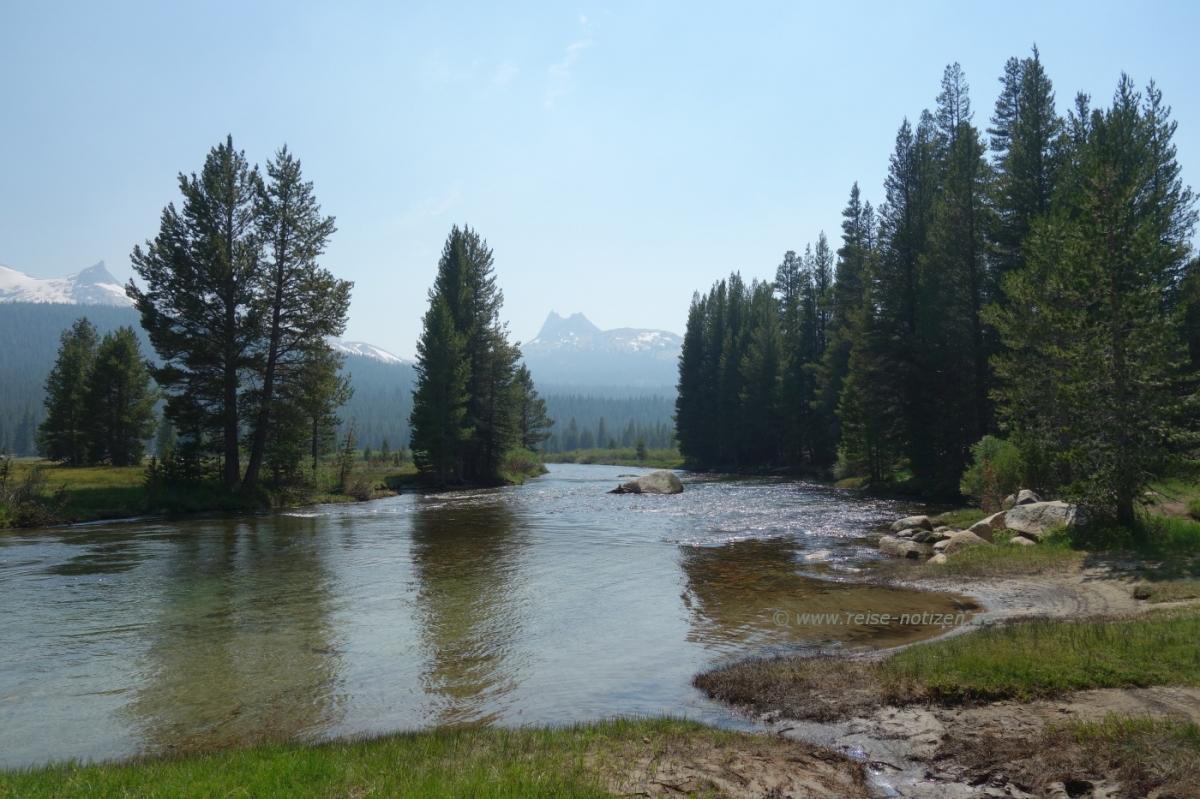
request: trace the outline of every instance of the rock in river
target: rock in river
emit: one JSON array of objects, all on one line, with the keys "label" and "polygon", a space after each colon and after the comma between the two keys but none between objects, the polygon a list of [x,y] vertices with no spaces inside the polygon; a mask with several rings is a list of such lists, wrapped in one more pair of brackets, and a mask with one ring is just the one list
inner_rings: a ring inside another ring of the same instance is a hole
[{"label": "rock in river", "polygon": [[678,494],[683,492],[683,485],[677,476],[669,470],[658,470],[633,480],[627,482],[610,492],[618,494],[630,493],[641,494]]}]

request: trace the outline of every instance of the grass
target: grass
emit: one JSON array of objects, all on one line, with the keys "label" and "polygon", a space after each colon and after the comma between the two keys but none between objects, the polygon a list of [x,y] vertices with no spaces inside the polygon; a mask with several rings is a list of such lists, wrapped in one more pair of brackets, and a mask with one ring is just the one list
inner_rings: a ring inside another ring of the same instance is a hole
[{"label": "grass", "polygon": [[639,460],[633,447],[612,449],[602,448],[579,449],[568,452],[547,455],[545,459],[547,463],[566,463],[611,465],[665,469],[677,469],[683,467],[683,459],[677,447],[648,449],[645,459]]},{"label": "grass", "polygon": [[[607,788],[626,785],[633,762],[660,763],[703,751],[722,757],[731,749],[749,750],[752,755],[792,756],[814,750],[806,745],[715,729],[676,719],[629,719],[566,727],[510,730],[481,727],[462,727],[308,746],[299,744],[270,744],[239,750],[83,766],[64,764],[0,773],[0,797],[176,797],[278,797],[311,796],[433,797],[470,796],[478,799],[551,796],[569,799],[611,796]],[[822,758],[841,765],[847,788],[862,788],[861,770],[830,752]]]},{"label": "grass", "polygon": [[890,560],[879,563],[884,570],[891,570],[889,576],[905,580],[956,577],[978,579],[1024,576],[1071,571],[1085,560],[1086,554],[1071,547],[1070,543],[1062,538],[1051,538],[1037,546],[1020,546],[1008,544],[1009,534],[996,534],[994,545],[970,547],[948,556],[945,563],[926,562],[915,565]]},{"label": "grass", "polygon": [[930,519],[937,526],[946,526],[956,529],[967,529],[976,522],[990,515],[992,515],[977,508],[958,508],[943,513]]},{"label": "grass", "polygon": [[1032,621],[984,628],[972,633],[915,645],[880,661],[850,661],[833,657],[806,658],[787,656],[734,663],[697,675],[694,684],[715,698],[764,712],[777,711],[789,717],[827,721],[886,704],[904,705],[930,701],[950,705],[966,702],[1004,700],[1028,701],[1085,689],[1146,687],[1152,685],[1200,685],[1200,613],[1194,607],[1170,611],[1157,611],[1135,619],[1108,621]]},{"label": "grass", "polygon": [[241,512],[269,508],[329,502],[350,502],[390,495],[387,485],[393,475],[404,475],[405,468],[363,466],[354,472],[354,491],[315,490],[310,488],[287,488],[272,490],[269,486],[270,475],[264,475],[264,484],[252,491],[228,490],[216,484],[163,487],[149,492],[145,485],[147,465],[122,467],[105,466],[69,467],[34,459],[12,459],[7,480],[10,486],[20,485],[39,469],[43,480],[37,490],[38,500],[27,504],[21,517],[6,516],[6,509],[0,503],[0,526],[28,526],[125,518],[143,515],[182,515],[201,512]]}]

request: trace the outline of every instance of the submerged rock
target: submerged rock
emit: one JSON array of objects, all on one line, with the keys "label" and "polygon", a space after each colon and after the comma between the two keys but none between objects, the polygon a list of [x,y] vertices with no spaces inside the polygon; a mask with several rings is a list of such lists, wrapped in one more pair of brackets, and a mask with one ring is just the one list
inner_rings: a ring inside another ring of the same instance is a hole
[{"label": "submerged rock", "polygon": [[923,529],[929,531],[933,531],[933,524],[928,516],[911,516],[899,520],[893,523],[890,528],[891,532],[898,533],[907,530]]},{"label": "submerged rock", "polygon": [[1007,528],[1035,540],[1039,540],[1050,528],[1058,526],[1071,526],[1076,523],[1077,507],[1061,501],[1050,501],[1019,505],[1007,512],[1005,524]]},{"label": "submerged rock", "polygon": [[627,482],[610,492],[617,494],[633,493],[638,494],[679,494],[683,492],[683,486],[677,475],[668,470],[658,470]]},{"label": "submerged rock", "polygon": [[884,535],[879,542],[879,553],[885,556],[912,559],[923,559],[932,554],[932,547],[926,544],[922,544],[912,541]]}]

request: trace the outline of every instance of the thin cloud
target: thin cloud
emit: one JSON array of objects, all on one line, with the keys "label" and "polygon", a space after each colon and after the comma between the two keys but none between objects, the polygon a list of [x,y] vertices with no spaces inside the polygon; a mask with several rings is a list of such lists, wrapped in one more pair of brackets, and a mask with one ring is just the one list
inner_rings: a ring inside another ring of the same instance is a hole
[{"label": "thin cloud", "polygon": [[573,67],[585,50],[591,47],[593,43],[591,40],[581,40],[573,43],[567,47],[563,58],[560,62],[550,65],[548,72],[548,87],[545,102],[545,108],[553,108],[557,100],[569,92],[572,72]]},{"label": "thin cloud", "polygon": [[519,68],[510,61],[505,61],[499,67],[492,78],[492,83],[499,86],[507,85],[511,81],[519,74]]},{"label": "thin cloud", "polygon": [[463,180],[453,182],[442,197],[425,199],[416,204],[415,208],[401,219],[401,226],[406,227],[414,226],[442,215],[458,204],[462,194]]}]

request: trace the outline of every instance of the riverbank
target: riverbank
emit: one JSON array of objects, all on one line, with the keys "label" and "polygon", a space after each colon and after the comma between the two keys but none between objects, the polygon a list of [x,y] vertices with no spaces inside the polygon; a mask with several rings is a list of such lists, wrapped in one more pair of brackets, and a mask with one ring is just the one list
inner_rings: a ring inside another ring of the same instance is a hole
[{"label": "riverbank", "polygon": [[521,728],[462,727],[309,745],[279,743],[218,752],[84,766],[62,765],[0,773],[0,797],[115,796],[245,796],[268,797],[321,796],[439,797],[563,797],[718,795],[732,798],[802,796],[817,799],[851,799],[870,796],[860,765],[852,759],[814,745],[776,737],[724,731],[685,721],[626,719],[556,728]]},{"label": "riverbank", "polygon": [[886,582],[969,595],[988,610],[973,621],[934,641],[863,656],[781,657],[736,662],[699,674],[694,683],[711,697],[733,704],[781,736],[862,753],[878,783],[917,797],[975,796],[988,787],[995,796],[1196,796],[1200,755],[1200,606],[1190,602],[1151,602],[1149,597],[1186,595],[1196,580],[1178,577],[1178,564],[1128,554],[1088,554],[1062,549],[1032,564],[1030,551],[1015,548],[1008,563],[997,554],[982,571],[970,555],[941,567],[886,565],[881,576]]},{"label": "riverbank", "polygon": [[[172,486],[148,486],[146,465],[122,467],[106,466],[68,467],[36,459],[7,459],[7,473],[0,476],[0,529],[29,528],[147,517],[176,517],[207,513],[245,513],[325,504],[356,503],[391,497],[403,491],[426,491],[484,487],[473,485],[431,488],[410,462],[397,467],[361,462],[352,472],[346,486],[336,486],[327,466],[311,485],[274,487],[268,482],[252,490],[229,490],[216,483]],[[534,453],[516,453],[503,461],[500,485],[517,485],[548,470]]]},{"label": "riverbank", "polygon": [[650,468],[655,469],[683,469],[683,459],[677,448],[647,449],[643,458],[638,459],[636,448],[627,447],[614,449],[604,448],[583,449],[545,455],[546,463],[570,463],[586,465],[607,465]]}]

